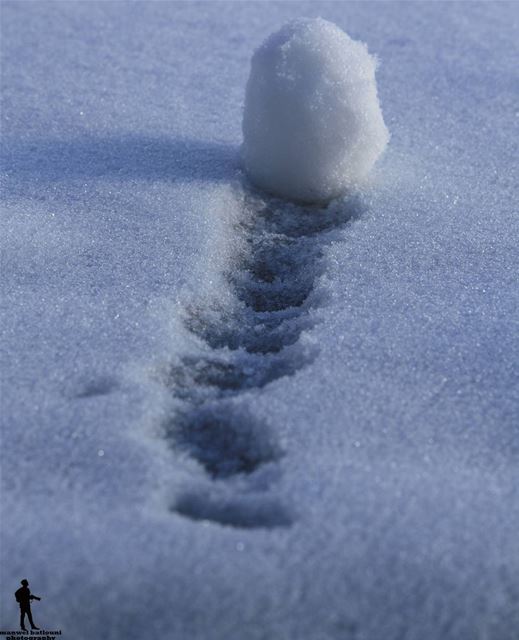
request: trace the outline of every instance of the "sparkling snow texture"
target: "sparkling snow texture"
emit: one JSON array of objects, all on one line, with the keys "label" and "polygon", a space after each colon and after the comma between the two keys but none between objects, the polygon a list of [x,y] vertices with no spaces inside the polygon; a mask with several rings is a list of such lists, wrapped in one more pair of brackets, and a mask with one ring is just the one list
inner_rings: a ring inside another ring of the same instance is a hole
[{"label": "sparkling snow texture", "polygon": [[[1,3],[2,196],[0,357],[1,361],[0,630],[16,628],[20,612],[13,595],[23,577],[43,600],[32,605],[36,624],[47,629],[62,628],[63,640],[517,640],[519,625],[519,277],[517,39],[518,3],[267,2],[42,2]],[[296,204],[254,191],[243,177],[240,155],[242,110],[251,54],[267,36],[292,19],[321,15],[363,42],[383,61],[376,77],[391,141],[361,192],[319,207]]]},{"label": "sparkling snow texture", "polygon": [[353,40],[336,25],[320,18],[293,20],[270,36],[254,53],[246,93],[243,123],[243,156],[246,169],[253,182],[274,194],[299,201],[315,202],[330,200],[356,185],[364,179],[385,148],[389,138],[378,100],[375,77],[376,61],[368,52],[365,44]]}]

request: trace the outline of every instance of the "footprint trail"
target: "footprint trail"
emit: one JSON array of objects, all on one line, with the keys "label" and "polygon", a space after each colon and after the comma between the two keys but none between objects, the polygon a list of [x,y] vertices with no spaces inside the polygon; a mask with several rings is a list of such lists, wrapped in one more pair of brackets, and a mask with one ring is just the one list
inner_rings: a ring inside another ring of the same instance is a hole
[{"label": "footprint trail", "polygon": [[246,186],[238,196],[243,200],[242,215],[234,228],[237,250],[235,260],[224,275],[232,294],[232,304],[215,301],[199,303],[194,299],[184,308],[184,324],[202,346],[198,351],[186,354],[168,367],[165,382],[176,400],[177,409],[166,426],[166,436],[172,447],[188,453],[201,467],[201,481],[177,497],[171,508],[176,513],[194,520],[212,521],[224,525],[246,528],[289,526],[295,518],[291,510],[276,499],[272,486],[282,471],[283,451],[271,428],[254,414],[254,400],[259,390],[282,377],[294,374],[315,358],[318,352],[300,344],[301,334],[316,323],[310,311],[321,303],[313,292],[317,281],[326,268],[322,250],[333,241],[341,239],[340,230],[360,212],[360,202],[355,198],[335,202],[324,208],[296,205],[259,194]]}]

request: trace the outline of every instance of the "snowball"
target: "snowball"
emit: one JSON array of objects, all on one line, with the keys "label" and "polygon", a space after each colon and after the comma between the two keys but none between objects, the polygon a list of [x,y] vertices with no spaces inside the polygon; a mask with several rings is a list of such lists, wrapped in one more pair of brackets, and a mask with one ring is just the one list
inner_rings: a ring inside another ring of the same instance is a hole
[{"label": "snowball", "polygon": [[378,101],[375,77],[376,61],[368,52],[365,44],[353,40],[333,23],[318,18],[293,20],[270,36],[252,56],[250,77],[247,84],[243,122],[243,162],[252,182],[274,194],[291,199],[310,202],[330,200],[357,184],[366,176],[383,151],[389,138]]}]

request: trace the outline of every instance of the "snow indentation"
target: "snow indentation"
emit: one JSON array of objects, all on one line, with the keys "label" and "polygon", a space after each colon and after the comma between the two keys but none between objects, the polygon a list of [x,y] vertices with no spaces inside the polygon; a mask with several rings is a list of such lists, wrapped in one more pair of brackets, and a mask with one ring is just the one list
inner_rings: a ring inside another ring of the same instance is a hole
[{"label": "snow indentation", "polygon": [[266,465],[280,468],[284,452],[272,427],[254,414],[254,396],[265,386],[283,377],[294,375],[317,356],[318,346],[301,341],[301,335],[316,323],[316,314],[311,312],[322,303],[315,290],[316,283],[325,270],[324,250],[331,242],[341,240],[340,229],[361,211],[361,203],[355,198],[335,202],[326,207],[300,206],[261,195],[244,186],[242,215],[234,227],[237,251],[224,277],[232,296],[201,301],[192,299],[184,306],[184,324],[200,346],[199,350],[182,355],[168,367],[163,379],[175,398],[177,409],[165,427],[166,437],[175,449],[186,452],[203,470],[203,487],[185,491],[173,502],[172,511],[194,520],[212,521],[224,525],[244,528],[286,526],[293,522],[293,514],[273,493],[270,482],[266,488],[259,475]]}]

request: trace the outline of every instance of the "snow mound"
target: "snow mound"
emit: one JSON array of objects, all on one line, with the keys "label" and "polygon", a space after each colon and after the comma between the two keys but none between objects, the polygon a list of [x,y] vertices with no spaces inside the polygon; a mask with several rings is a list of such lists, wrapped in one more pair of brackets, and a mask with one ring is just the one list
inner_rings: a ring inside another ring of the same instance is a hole
[{"label": "snow mound", "polygon": [[243,126],[244,141],[242,150],[245,167],[252,181],[268,191],[283,197],[306,202],[327,201],[341,194],[364,179],[387,145],[389,134],[384,123],[378,99],[375,77],[376,59],[369,54],[365,44],[353,40],[336,25],[321,18],[293,20],[269,37],[254,53],[246,93]]}]

